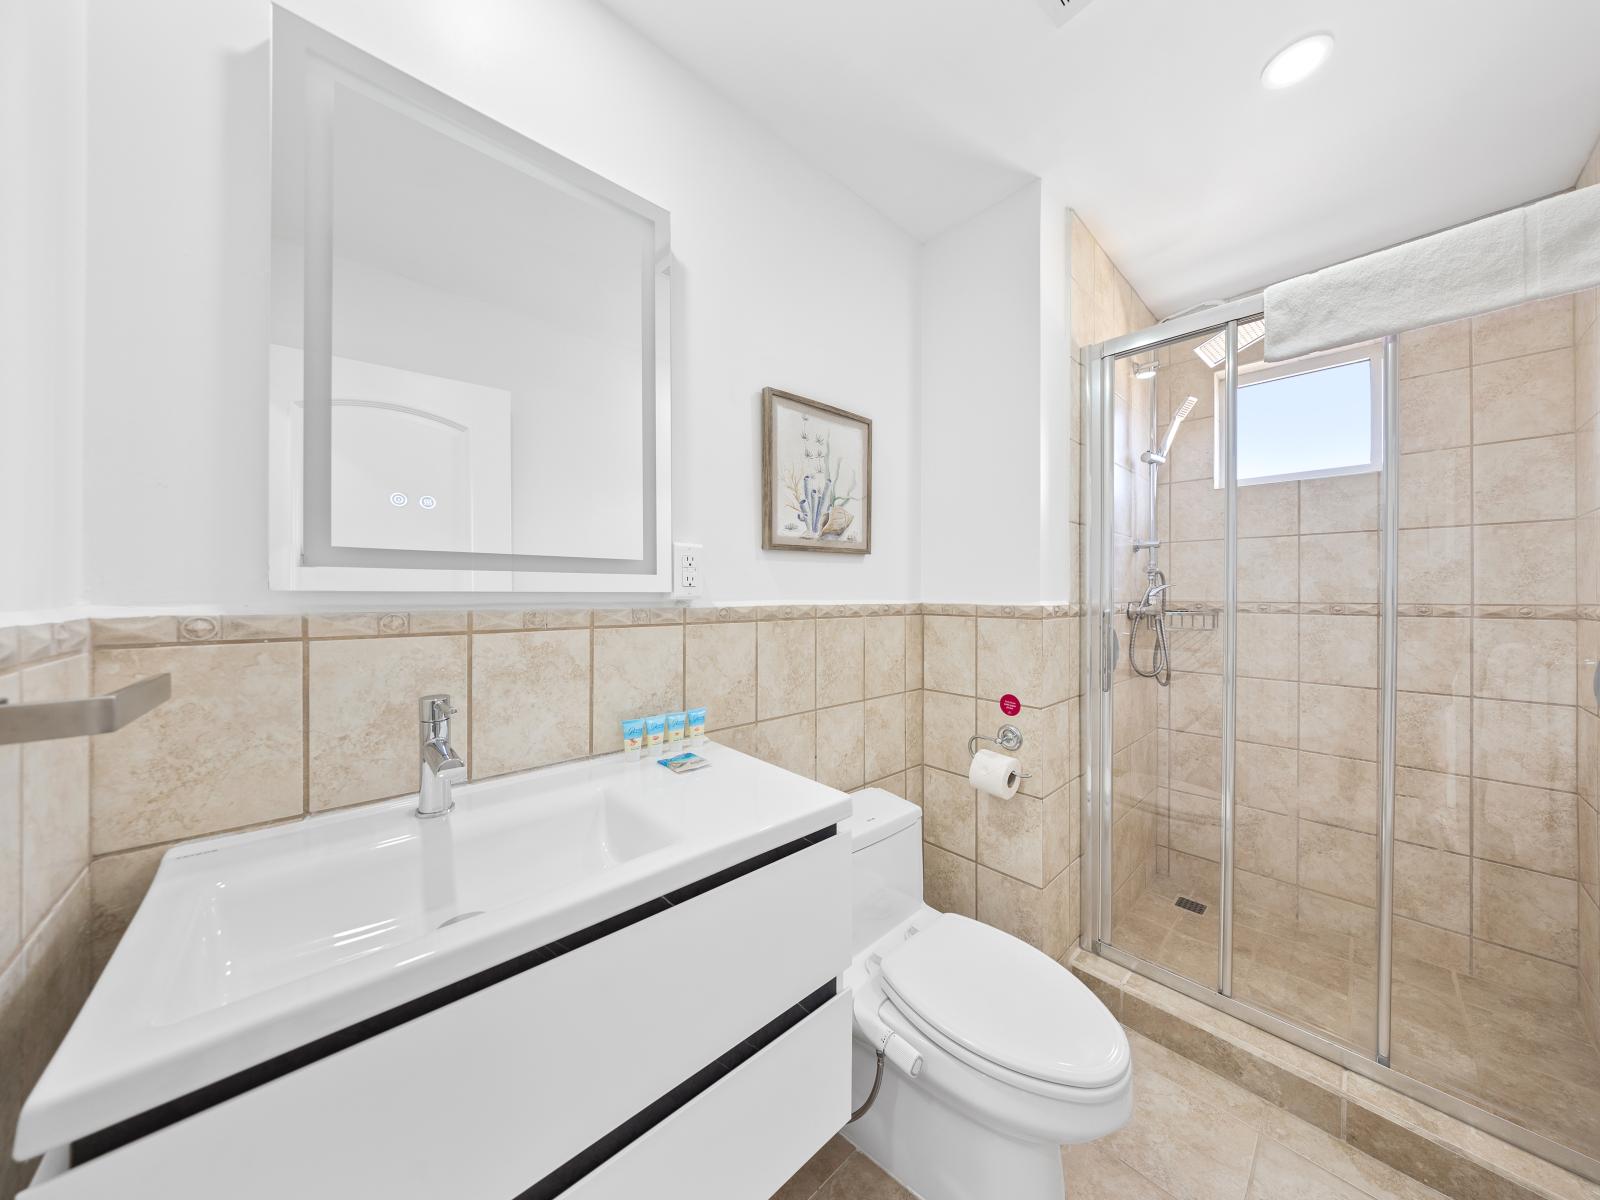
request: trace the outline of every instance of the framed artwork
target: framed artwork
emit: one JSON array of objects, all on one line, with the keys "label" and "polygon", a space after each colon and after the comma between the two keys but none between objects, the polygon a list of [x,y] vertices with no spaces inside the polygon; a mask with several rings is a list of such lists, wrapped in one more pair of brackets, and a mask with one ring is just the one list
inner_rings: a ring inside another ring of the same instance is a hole
[{"label": "framed artwork", "polygon": [[865,555],[871,551],[871,420],[773,387],[762,392],[763,418],[762,488],[763,492],[763,547]]}]

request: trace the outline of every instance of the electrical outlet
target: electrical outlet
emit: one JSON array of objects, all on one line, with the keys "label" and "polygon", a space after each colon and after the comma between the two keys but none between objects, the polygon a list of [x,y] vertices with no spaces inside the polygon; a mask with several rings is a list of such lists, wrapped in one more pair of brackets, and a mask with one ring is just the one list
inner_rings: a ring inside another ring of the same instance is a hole
[{"label": "electrical outlet", "polygon": [[684,543],[674,543],[674,596],[681,599],[696,599],[704,594],[703,548],[700,544]]}]

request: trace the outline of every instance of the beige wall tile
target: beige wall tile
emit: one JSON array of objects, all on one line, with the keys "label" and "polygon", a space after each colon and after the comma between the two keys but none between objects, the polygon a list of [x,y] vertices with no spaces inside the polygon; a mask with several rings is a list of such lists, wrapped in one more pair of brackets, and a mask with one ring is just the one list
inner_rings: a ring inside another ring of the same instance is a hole
[{"label": "beige wall tile", "polygon": [[1396,914],[1430,925],[1465,934],[1470,932],[1472,860],[1466,856],[1398,841],[1395,845],[1394,898]]},{"label": "beige wall tile", "polygon": [[1473,519],[1473,451],[1465,446],[1401,455],[1399,470],[1400,495],[1398,520],[1401,528],[1415,528],[1469,525]]},{"label": "beige wall tile", "polygon": [[1344,757],[1376,760],[1377,730],[1377,692],[1372,689],[1301,684],[1299,698],[1300,745],[1305,750]]},{"label": "beige wall tile", "polygon": [[1471,684],[1471,637],[1472,623],[1469,619],[1454,617],[1401,617],[1397,621],[1397,678],[1399,688],[1407,691],[1468,695]]},{"label": "beige wall tile", "polygon": [[1252,680],[1237,689],[1237,736],[1241,741],[1294,749],[1298,743],[1297,687],[1293,682],[1276,680]]},{"label": "beige wall tile", "polygon": [[1575,734],[1575,708],[1480,699],[1473,701],[1473,776],[1569,792],[1576,789]]},{"label": "beige wall tile", "polygon": [[1327,895],[1369,907],[1376,903],[1377,869],[1377,840],[1375,836],[1301,819],[1299,829],[1299,879],[1302,886]]},{"label": "beige wall tile", "polygon": [[816,703],[816,651],[815,622],[811,620],[762,620],[757,625],[757,715],[763,720],[813,709]]},{"label": "beige wall tile", "polygon": [[1474,529],[1474,603],[1481,604],[1570,606],[1576,603],[1576,580],[1574,527],[1572,521],[1544,521],[1532,523],[1479,526]]},{"label": "beige wall tile", "polygon": [[1567,878],[1576,878],[1578,843],[1577,817],[1579,802],[1574,794],[1480,779],[1473,782],[1473,853],[1481,858]]},{"label": "beige wall tile", "polygon": [[1043,621],[1044,669],[1042,704],[1056,704],[1078,694],[1080,685],[1080,630],[1078,618],[1047,618]]},{"label": "beige wall tile", "polygon": [[925,685],[924,670],[924,633],[925,617],[919,613],[906,616],[906,691],[913,691],[923,689]]},{"label": "beige wall tile", "polygon": [[976,842],[976,794],[965,777],[929,767],[923,769],[923,835],[925,840],[941,848],[970,858],[975,856]]},{"label": "beige wall tile", "polygon": [[1225,535],[1224,517],[1225,493],[1215,487],[1211,479],[1198,479],[1172,484],[1170,488],[1170,538],[1177,541],[1215,540]]},{"label": "beige wall tile", "polygon": [[864,745],[866,778],[871,781],[905,770],[907,733],[905,696],[900,693],[871,699],[865,702],[864,715]]},{"label": "beige wall tile", "polygon": [[816,704],[821,707],[859,701],[864,697],[864,620],[860,617],[818,619],[816,626]]},{"label": "beige wall tile", "polygon": [[1573,300],[1570,295],[1530,302],[1472,318],[1472,360],[1475,365],[1567,347],[1573,344]]},{"label": "beige wall tile", "polygon": [[808,778],[815,777],[817,727],[816,712],[809,711],[781,718],[759,722],[755,727],[755,735],[752,753],[763,760]]},{"label": "beige wall tile", "polygon": [[1480,445],[1472,450],[1473,517],[1479,523],[1560,520],[1575,517],[1575,438],[1570,434]]},{"label": "beige wall tile", "polygon": [[[298,815],[304,810],[302,644],[296,642],[103,649],[95,653],[95,688],[107,692],[158,673],[171,673],[173,697],[132,726],[97,739],[93,756],[93,846],[96,854],[191,837]],[[416,696],[412,696],[404,728],[415,755]],[[381,688],[382,682],[358,676],[348,682],[354,691]],[[464,685],[454,694],[465,701]]]},{"label": "beige wall tile", "polygon": [[20,1064],[8,1059],[7,1074],[19,1069],[29,1091],[67,1032],[93,984],[90,944],[91,903],[88,874],[80,870],[58,901],[46,914],[23,951],[25,987],[21,1015],[23,1025]]},{"label": "beige wall tile", "polygon": [[1379,528],[1378,515],[1379,490],[1377,473],[1353,475],[1303,480],[1299,489],[1299,533],[1314,534],[1375,530]]},{"label": "beige wall tile", "polygon": [[757,623],[745,621],[703,625],[690,625],[685,629],[684,674],[684,704],[688,707],[705,707],[707,711],[707,729],[714,730],[753,722],[757,714],[756,691]]},{"label": "beige wall tile", "polygon": [[1399,537],[1399,604],[1469,604],[1473,602],[1473,530],[1469,527],[1401,530]]},{"label": "beige wall tile", "polygon": [[1573,669],[1577,643],[1576,621],[1495,619],[1473,621],[1473,694],[1482,697],[1567,705],[1574,702]]},{"label": "beige wall tile", "polygon": [[1396,771],[1396,837],[1401,840],[1464,854],[1471,852],[1471,780],[1463,776],[1448,775],[1402,767]]},{"label": "beige wall tile", "polygon": [[[21,745],[0,747],[0,964],[7,962],[22,940],[22,834]],[[13,672],[0,676],[0,701],[15,703],[20,700],[20,676]],[[0,1136],[4,1135],[3,1114],[8,1109],[0,1108]]]},{"label": "beige wall tile", "polygon": [[1021,794],[1005,799],[979,793],[976,798],[976,834],[977,862],[1040,888],[1045,884],[1044,859],[1044,807],[1041,799]]},{"label": "beige wall tile", "polygon": [[923,761],[929,766],[965,776],[970,763],[968,741],[976,731],[975,702],[972,698],[927,690],[923,695]]},{"label": "beige wall tile", "polygon": [[1299,539],[1299,599],[1306,603],[1340,602],[1375,603],[1378,598],[1378,542],[1376,533],[1338,533],[1334,534],[1303,536]]},{"label": "beige wall tile", "polygon": [[1283,680],[1298,679],[1299,633],[1299,616],[1294,614],[1275,614],[1239,613],[1238,618],[1238,674],[1247,677]]},{"label": "beige wall tile", "polygon": [[928,615],[924,617],[922,634],[924,670],[923,685],[927,690],[971,696],[976,694],[975,656],[976,652],[976,625],[973,617]]},{"label": "beige wall tile", "polygon": [[90,952],[94,973],[98,975],[118,943],[146,893],[167,847],[156,846],[94,858],[90,868],[90,888],[92,907]]},{"label": "beige wall tile", "polygon": [[[1255,484],[1240,488],[1238,494],[1238,527],[1240,537],[1258,537],[1291,536],[1301,531],[1299,520],[1299,498],[1301,484],[1291,481],[1271,484]],[[1218,537],[1224,532],[1219,525]]]},{"label": "beige wall tile", "polygon": [[[1169,602],[1217,602],[1223,597],[1225,589],[1224,564],[1224,544],[1220,541],[1177,542],[1170,547],[1168,576],[1172,585]],[[1267,541],[1279,546],[1294,539],[1250,539],[1248,543]],[[1143,583],[1126,593],[1128,599],[1143,594]],[[1268,557],[1253,549],[1250,554],[1259,562]],[[1241,539],[1241,567],[1244,560],[1246,541]]]},{"label": "beige wall tile", "polygon": [[1536,996],[1553,1004],[1567,1006],[1577,1000],[1577,971],[1569,965],[1490,942],[1475,939],[1472,944],[1472,975],[1474,979],[1490,981],[1510,990]]},{"label": "beige wall tile", "polygon": [[976,917],[976,865],[972,859],[963,857],[931,844],[923,846],[924,900],[931,907],[942,912],[951,912],[970,917]]},{"label": "beige wall tile", "polygon": [[1471,362],[1470,323],[1467,319],[1447,323],[1401,333],[1399,337],[1399,372],[1402,379],[1444,371],[1467,366]]},{"label": "beige wall tile", "polygon": [[1303,544],[1317,539],[1284,537],[1280,538],[1241,538],[1239,542],[1238,596],[1241,602],[1292,601],[1305,598],[1306,577],[1302,570],[1304,562]]},{"label": "beige wall tile", "polygon": [[1577,886],[1574,881],[1479,859],[1474,870],[1473,934],[1477,938],[1573,966],[1577,960]]},{"label": "beige wall tile", "polygon": [[1291,883],[1297,880],[1297,852],[1296,819],[1291,816],[1240,805],[1236,810],[1235,834],[1236,862],[1241,870]]},{"label": "beige wall tile", "polygon": [[868,698],[903,692],[907,687],[906,676],[907,618],[902,615],[869,616],[864,619],[865,693]]},{"label": "beige wall tile", "polygon": [[1467,698],[1424,693],[1399,692],[1396,698],[1396,762],[1401,766],[1449,774],[1468,774],[1471,770],[1472,704]]},{"label": "beige wall tile", "polygon": [[1037,706],[1043,703],[1045,668],[1044,645],[1044,621],[1031,619],[980,617],[976,621],[976,676],[978,697],[993,700],[1007,694],[1015,694],[1026,704]]},{"label": "beige wall tile", "polygon": [[1304,614],[1300,618],[1300,678],[1305,682],[1364,687],[1377,687],[1377,657],[1378,621],[1377,617]]},{"label": "beige wall tile", "polygon": [[921,765],[924,760],[924,693],[920,691],[906,692],[905,718],[906,722],[906,763],[909,768]]},{"label": "beige wall tile", "polygon": [[1263,810],[1293,814],[1299,806],[1296,753],[1292,748],[1240,742],[1237,749],[1237,789],[1239,802]]},{"label": "beige wall tile", "polygon": [[864,741],[864,704],[858,702],[817,710],[816,759],[816,778],[822,783],[844,790],[861,787],[866,783]]},{"label": "beige wall tile", "polygon": [[466,639],[465,635],[318,641],[311,644],[309,660],[309,730],[310,806],[313,811],[404,794],[418,787],[418,700],[427,693],[448,693],[461,714],[451,722],[456,752],[470,764]]},{"label": "beige wall tile", "polygon": [[1400,385],[1400,410],[1401,450],[1407,453],[1470,445],[1472,440],[1472,371],[1464,368],[1403,379]]},{"label": "beige wall tile", "polygon": [[[26,937],[65,893],[89,861],[90,846],[89,739],[75,738],[21,745],[20,790],[21,935]],[[21,703],[36,703],[75,699],[89,695],[89,656],[80,654],[22,669],[19,689]]]},{"label": "beige wall tile", "polygon": [[592,712],[591,753],[605,753],[621,748],[620,720],[679,710],[684,707],[684,626],[638,626],[618,628],[595,628],[592,637]]},{"label": "beige wall tile", "polygon": [[1375,762],[1306,752],[1299,753],[1299,813],[1322,824],[1335,825],[1361,832],[1376,833],[1379,800],[1377,767]]},{"label": "beige wall tile", "polygon": [[472,644],[471,683],[471,768],[475,779],[502,774],[585,756],[590,752],[590,631],[584,629],[475,635]]},{"label": "beige wall tile", "polygon": [[1044,945],[1044,912],[1043,893],[1040,889],[979,864],[977,868],[977,919],[1002,930],[1038,948]]},{"label": "beige wall tile", "polygon": [[1473,441],[1482,443],[1573,432],[1576,426],[1574,354],[1565,349],[1474,366],[1472,373],[1472,397]]}]

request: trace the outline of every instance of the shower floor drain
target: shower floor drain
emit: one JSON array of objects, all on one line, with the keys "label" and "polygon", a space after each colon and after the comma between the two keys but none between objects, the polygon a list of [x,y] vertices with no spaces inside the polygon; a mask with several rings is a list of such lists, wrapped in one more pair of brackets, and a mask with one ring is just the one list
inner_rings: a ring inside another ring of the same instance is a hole
[{"label": "shower floor drain", "polygon": [[1175,900],[1175,905],[1180,908],[1194,913],[1201,914],[1206,912],[1208,906],[1204,903],[1185,897],[1180,897]]}]

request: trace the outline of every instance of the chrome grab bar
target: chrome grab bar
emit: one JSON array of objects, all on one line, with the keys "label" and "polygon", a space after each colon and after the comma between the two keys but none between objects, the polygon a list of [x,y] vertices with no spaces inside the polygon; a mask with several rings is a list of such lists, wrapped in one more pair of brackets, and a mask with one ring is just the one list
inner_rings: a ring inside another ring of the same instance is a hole
[{"label": "chrome grab bar", "polygon": [[171,698],[171,676],[164,673],[135,682],[108,694],[73,700],[15,704],[0,701],[0,746],[115,732]]}]

